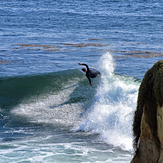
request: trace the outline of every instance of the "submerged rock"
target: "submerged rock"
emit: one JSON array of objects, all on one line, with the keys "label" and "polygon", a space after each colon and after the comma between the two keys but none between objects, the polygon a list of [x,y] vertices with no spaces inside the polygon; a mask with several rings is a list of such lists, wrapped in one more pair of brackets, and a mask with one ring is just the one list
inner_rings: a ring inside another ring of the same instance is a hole
[{"label": "submerged rock", "polygon": [[135,112],[133,124],[134,142],[135,155],[131,162],[132,163],[163,163],[163,60],[156,62],[153,67],[147,71],[140,86],[139,91],[137,104],[137,108]]}]

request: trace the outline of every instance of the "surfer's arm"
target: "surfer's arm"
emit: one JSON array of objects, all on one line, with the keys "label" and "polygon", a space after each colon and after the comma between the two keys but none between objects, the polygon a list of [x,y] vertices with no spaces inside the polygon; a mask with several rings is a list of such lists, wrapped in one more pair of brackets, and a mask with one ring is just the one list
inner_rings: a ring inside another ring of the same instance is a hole
[{"label": "surfer's arm", "polygon": [[86,66],[87,70],[89,70],[89,68],[87,64],[82,63],[78,63],[79,65],[83,65]]}]

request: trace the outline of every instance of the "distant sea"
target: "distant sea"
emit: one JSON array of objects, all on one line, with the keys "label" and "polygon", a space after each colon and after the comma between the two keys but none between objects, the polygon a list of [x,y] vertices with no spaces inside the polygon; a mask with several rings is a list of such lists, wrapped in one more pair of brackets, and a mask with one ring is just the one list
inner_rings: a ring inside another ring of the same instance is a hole
[{"label": "distant sea", "polygon": [[[62,163],[66,162],[75,163],[130,163],[134,153],[132,145],[133,135],[132,129],[133,115],[136,108],[138,92],[139,87],[146,71],[153,66],[153,64],[163,58],[163,1],[150,0],[146,1],[136,0],[101,0],[97,1],[91,0],[1,0],[0,3],[0,157],[1,163]],[[88,80],[81,71],[84,66],[77,65],[80,63],[85,63],[101,72],[101,76],[96,78],[92,79],[92,88],[89,84]]]}]

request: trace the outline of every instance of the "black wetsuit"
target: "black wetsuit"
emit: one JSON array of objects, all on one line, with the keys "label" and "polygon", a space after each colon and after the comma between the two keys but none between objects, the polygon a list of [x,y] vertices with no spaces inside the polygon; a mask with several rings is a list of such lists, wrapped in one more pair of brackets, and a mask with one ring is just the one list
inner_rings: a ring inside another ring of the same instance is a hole
[{"label": "black wetsuit", "polygon": [[100,75],[100,72],[94,69],[89,68],[87,64],[81,64],[87,67],[87,68],[86,76],[88,79],[91,86],[91,82],[90,78],[94,78],[98,75]]}]

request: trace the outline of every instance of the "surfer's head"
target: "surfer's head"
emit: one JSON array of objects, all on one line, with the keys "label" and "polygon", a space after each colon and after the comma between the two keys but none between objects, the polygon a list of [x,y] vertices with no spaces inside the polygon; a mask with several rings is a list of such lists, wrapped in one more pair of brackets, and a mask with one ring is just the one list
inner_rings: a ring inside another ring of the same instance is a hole
[{"label": "surfer's head", "polygon": [[84,72],[86,72],[88,71],[84,68],[80,69]]}]

